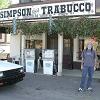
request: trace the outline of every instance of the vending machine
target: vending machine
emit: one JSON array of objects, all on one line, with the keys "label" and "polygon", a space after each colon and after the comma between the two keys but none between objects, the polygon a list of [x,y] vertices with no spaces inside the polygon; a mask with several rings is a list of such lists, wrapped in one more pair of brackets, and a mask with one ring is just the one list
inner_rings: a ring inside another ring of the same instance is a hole
[{"label": "vending machine", "polygon": [[56,58],[55,53],[56,55],[55,50],[48,49],[44,49],[43,51],[42,49],[42,53],[43,67],[43,74],[53,75],[54,74],[53,71],[54,73],[55,61],[55,56]]},{"label": "vending machine", "polygon": [[26,66],[25,70],[26,68],[26,72],[34,73],[35,69],[35,49],[26,49],[24,50],[25,58],[25,68]]}]

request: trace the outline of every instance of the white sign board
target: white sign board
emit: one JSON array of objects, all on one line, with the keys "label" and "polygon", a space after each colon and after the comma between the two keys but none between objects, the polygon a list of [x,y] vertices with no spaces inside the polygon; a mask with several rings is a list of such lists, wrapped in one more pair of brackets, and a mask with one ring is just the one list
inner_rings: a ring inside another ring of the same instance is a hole
[{"label": "white sign board", "polygon": [[26,72],[34,73],[34,60],[30,60],[26,59]]},{"label": "white sign board", "polygon": [[54,50],[43,50],[42,53],[43,54],[42,57],[44,59],[54,59]]},{"label": "white sign board", "polygon": [[52,75],[53,75],[53,61],[44,60],[43,63],[43,74]]},{"label": "white sign board", "polygon": [[34,61],[35,57],[35,50],[33,49],[25,49],[25,59],[33,59]]},{"label": "white sign board", "polygon": [[91,15],[95,14],[95,0],[84,0],[80,1],[77,1],[67,2],[53,3],[49,4],[35,5],[22,7],[14,8],[0,10],[0,21],[7,20],[12,20],[15,16],[16,18],[17,19],[24,19],[37,18],[35,19],[40,18],[46,18],[50,16],[51,15],[52,17],[63,16],[63,15],[68,16],[83,15]]}]

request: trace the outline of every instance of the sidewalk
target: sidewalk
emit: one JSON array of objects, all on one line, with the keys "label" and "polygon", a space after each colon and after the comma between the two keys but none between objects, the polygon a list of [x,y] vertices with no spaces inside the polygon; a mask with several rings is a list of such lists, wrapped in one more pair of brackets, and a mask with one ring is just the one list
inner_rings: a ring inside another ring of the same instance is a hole
[{"label": "sidewalk", "polygon": [[[63,69],[62,74],[64,76],[68,76],[77,77],[81,77],[82,71],[80,70],[72,69],[74,70]],[[100,79],[100,71],[95,71],[94,74],[94,78],[96,79]],[[39,69],[37,73],[35,74],[43,75],[43,69]]]},{"label": "sidewalk", "polygon": [[[72,76],[77,77],[81,77],[82,71],[80,70],[74,70],[76,69],[72,70],[63,69],[62,75],[63,74],[65,76]],[[95,71],[94,74],[94,78],[96,79],[100,79],[100,71]]]},{"label": "sidewalk", "polygon": [[87,91],[83,92],[78,92],[78,90],[80,83],[80,77],[73,77],[69,75],[70,76],[54,76],[33,74],[26,74],[26,76],[25,80],[21,83],[24,84],[24,88],[23,89],[28,92],[28,94],[32,96],[33,94],[33,99],[29,99],[32,100],[60,100],[100,100],[100,81],[96,80],[93,80],[93,87],[94,91],[92,92]]}]

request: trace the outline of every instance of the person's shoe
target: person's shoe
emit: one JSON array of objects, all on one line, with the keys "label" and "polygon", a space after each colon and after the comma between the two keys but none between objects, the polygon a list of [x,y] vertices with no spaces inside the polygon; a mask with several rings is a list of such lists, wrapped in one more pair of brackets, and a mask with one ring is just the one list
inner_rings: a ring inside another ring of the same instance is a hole
[{"label": "person's shoe", "polygon": [[81,88],[78,89],[79,92],[83,92],[83,89]]},{"label": "person's shoe", "polygon": [[93,91],[94,90],[90,87],[86,89],[89,91]]}]

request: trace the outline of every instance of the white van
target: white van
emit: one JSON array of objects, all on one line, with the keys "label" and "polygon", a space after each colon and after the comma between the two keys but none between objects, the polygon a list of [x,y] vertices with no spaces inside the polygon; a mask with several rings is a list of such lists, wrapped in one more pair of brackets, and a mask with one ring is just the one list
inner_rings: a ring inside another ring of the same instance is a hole
[{"label": "white van", "polygon": [[25,77],[24,68],[22,66],[12,63],[4,61],[0,61],[0,86],[8,84],[13,84],[23,80],[24,75]]}]

